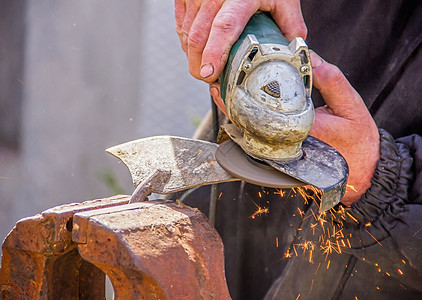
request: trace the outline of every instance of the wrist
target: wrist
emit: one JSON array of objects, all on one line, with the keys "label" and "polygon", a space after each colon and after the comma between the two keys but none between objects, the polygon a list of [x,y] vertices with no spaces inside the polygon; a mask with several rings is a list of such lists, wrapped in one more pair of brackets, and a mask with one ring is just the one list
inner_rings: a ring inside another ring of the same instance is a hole
[{"label": "wrist", "polygon": [[353,204],[351,208],[354,216],[361,222],[371,221],[386,211],[387,207],[392,205],[399,206],[403,205],[402,200],[407,198],[407,188],[402,187],[408,187],[412,178],[412,159],[409,153],[409,149],[404,145],[399,143],[395,143],[394,139],[389,133],[384,130],[380,129],[380,158],[377,163],[372,177],[370,181],[371,185],[360,198],[357,202]]}]

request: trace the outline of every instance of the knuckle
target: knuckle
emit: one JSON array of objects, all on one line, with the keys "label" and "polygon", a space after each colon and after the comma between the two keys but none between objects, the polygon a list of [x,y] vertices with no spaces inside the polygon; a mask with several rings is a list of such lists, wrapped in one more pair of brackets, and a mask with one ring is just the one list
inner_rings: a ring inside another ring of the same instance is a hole
[{"label": "knuckle", "polygon": [[223,32],[228,32],[232,31],[235,26],[236,22],[238,18],[234,13],[230,11],[225,11],[227,12],[223,12],[214,20],[213,27]]},{"label": "knuckle", "polygon": [[332,64],[327,63],[326,68],[326,70],[329,80],[327,81],[331,87],[335,87],[344,85],[347,81],[347,80],[340,69],[336,66]]},{"label": "knuckle", "polygon": [[191,31],[188,35],[188,42],[189,48],[193,49],[197,49],[201,50],[205,47],[206,41],[205,37],[203,36],[205,35],[200,32],[195,30],[191,30]]}]

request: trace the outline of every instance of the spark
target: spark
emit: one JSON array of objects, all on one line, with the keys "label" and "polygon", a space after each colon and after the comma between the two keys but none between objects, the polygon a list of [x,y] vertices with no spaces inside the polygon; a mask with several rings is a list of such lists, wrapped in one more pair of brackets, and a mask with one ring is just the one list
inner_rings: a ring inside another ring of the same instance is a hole
[{"label": "spark", "polygon": [[293,244],[293,249],[297,258],[298,255],[295,247]]},{"label": "spark", "polygon": [[223,193],[224,192],[220,192],[219,196],[217,197],[220,198],[221,198],[221,197]]},{"label": "spark", "polygon": [[313,223],[315,224],[311,224],[310,227],[312,230],[314,235],[315,233],[315,227],[319,224],[317,223]]},{"label": "spark", "polygon": [[339,206],[337,213],[339,216],[340,214],[340,218],[344,220],[346,220],[345,217],[345,208],[343,206]]},{"label": "spark", "polygon": [[328,222],[324,219],[326,218],[326,213],[325,212],[321,212],[318,216],[318,220],[323,220],[321,221]]},{"label": "spark", "polygon": [[260,198],[262,198],[262,196],[261,192],[258,192],[259,199]]},{"label": "spark", "polygon": [[336,240],[336,243],[339,255],[341,252],[341,250],[340,245],[338,240]]},{"label": "spark", "polygon": [[386,275],[390,277],[391,275],[387,272],[386,271]]},{"label": "spark", "polygon": [[277,249],[279,245],[278,238],[279,237],[276,237],[276,245]]},{"label": "spark", "polygon": [[345,213],[354,221],[358,224],[359,224],[359,221],[348,212]]},{"label": "spark", "polygon": [[334,243],[330,240],[326,240],[325,245],[320,245],[320,247],[323,251],[324,252],[322,253],[327,255],[333,253],[333,252],[340,253],[339,248],[338,250],[336,246],[339,244],[335,243]]},{"label": "spark", "polygon": [[290,254],[290,249],[288,250],[287,251],[284,256],[286,257],[284,258],[288,258],[292,256],[291,252]]},{"label": "spark", "polygon": [[318,220],[313,210],[311,209],[313,208],[310,209],[313,216],[316,221],[318,221]]},{"label": "spark", "polygon": [[303,253],[304,253],[308,250],[312,251],[313,249],[314,251],[315,246],[313,242],[311,241],[307,241],[302,244],[299,245],[303,248]]},{"label": "spark", "polygon": [[406,264],[406,262],[403,258],[402,260],[403,264]]},{"label": "spark", "polygon": [[250,217],[250,218],[255,219],[256,216],[260,216],[259,217],[264,214],[268,214],[269,212],[269,208],[262,206],[264,207],[262,207],[258,205],[253,201],[252,201],[257,208],[257,209]]},{"label": "spark", "polygon": [[295,300],[298,300],[299,299],[301,294],[299,293]]},{"label": "spark", "polygon": [[302,219],[305,214],[305,212],[301,210],[300,210],[299,206],[297,209],[301,217],[302,217]]},{"label": "spark", "polygon": [[376,289],[379,290],[381,289],[377,286]]},{"label": "spark", "polygon": [[401,275],[403,275],[403,272],[399,269],[398,268],[398,273]]},{"label": "spark", "polygon": [[308,189],[310,189],[315,195],[319,200],[321,199],[322,191],[319,189],[313,186],[309,186]]},{"label": "spark", "polygon": [[297,191],[302,197],[305,201],[305,204],[308,204],[308,201],[306,201],[310,198],[314,198],[312,196],[308,195],[304,189],[300,187],[295,188],[297,189]]},{"label": "spark", "polygon": [[285,191],[284,193],[282,189],[278,190],[278,188],[275,193],[274,191],[274,194],[278,194],[281,196],[279,197],[284,197],[285,193]]},{"label": "spark", "polygon": [[369,222],[364,225],[367,227],[371,226],[371,223]]},{"label": "spark", "polygon": [[382,245],[370,232],[369,234],[369,230],[368,232],[365,228],[365,231],[378,243],[381,247]]},{"label": "spark", "polygon": [[352,191],[357,192],[357,191],[354,186],[350,185],[346,185],[348,189],[349,187]]},{"label": "spark", "polygon": [[[308,250],[309,252],[309,256],[308,261],[311,263],[313,263],[312,258],[312,253],[315,248],[315,244],[311,241],[304,241],[306,242],[297,245],[297,246],[302,247],[303,253],[304,255]],[[296,256],[298,256],[296,250],[294,246],[293,248],[295,252]]]},{"label": "spark", "polygon": [[325,268],[329,269],[330,264],[330,260],[328,260],[327,267]]}]

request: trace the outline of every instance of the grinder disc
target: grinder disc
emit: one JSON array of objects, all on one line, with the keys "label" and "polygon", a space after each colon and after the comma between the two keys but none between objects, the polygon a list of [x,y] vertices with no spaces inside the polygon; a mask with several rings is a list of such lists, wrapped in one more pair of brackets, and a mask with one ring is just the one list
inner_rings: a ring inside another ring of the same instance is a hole
[{"label": "grinder disc", "polygon": [[223,169],[233,176],[241,179],[245,181],[256,185],[277,188],[288,188],[306,185],[307,184],[283,173],[263,162],[258,161],[248,156],[236,143],[230,140],[218,145],[215,155],[217,161]]}]

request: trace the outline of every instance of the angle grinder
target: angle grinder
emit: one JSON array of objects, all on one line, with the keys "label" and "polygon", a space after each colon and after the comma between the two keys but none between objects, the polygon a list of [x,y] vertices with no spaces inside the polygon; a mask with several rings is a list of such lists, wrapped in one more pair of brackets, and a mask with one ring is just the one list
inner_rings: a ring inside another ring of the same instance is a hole
[{"label": "angle grinder", "polygon": [[[321,211],[331,208],[340,201],[345,192],[348,173],[347,163],[338,151],[325,143],[308,135],[312,127],[314,118],[314,107],[311,99],[312,79],[312,69],[308,48],[304,40],[298,37],[290,42],[284,37],[270,15],[264,12],[258,12],[252,16],[238,40],[232,47],[226,66],[219,79],[222,98],[232,124],[224,125],[220,130],[220,136],[226,136],[230,139],[219,145],[215,154],[218,163],[229,173],[248,182],[271,187],[289,187],[310,184],[320,189],[322,193]],[[292,178],[296,181],[292,184]]]}]

